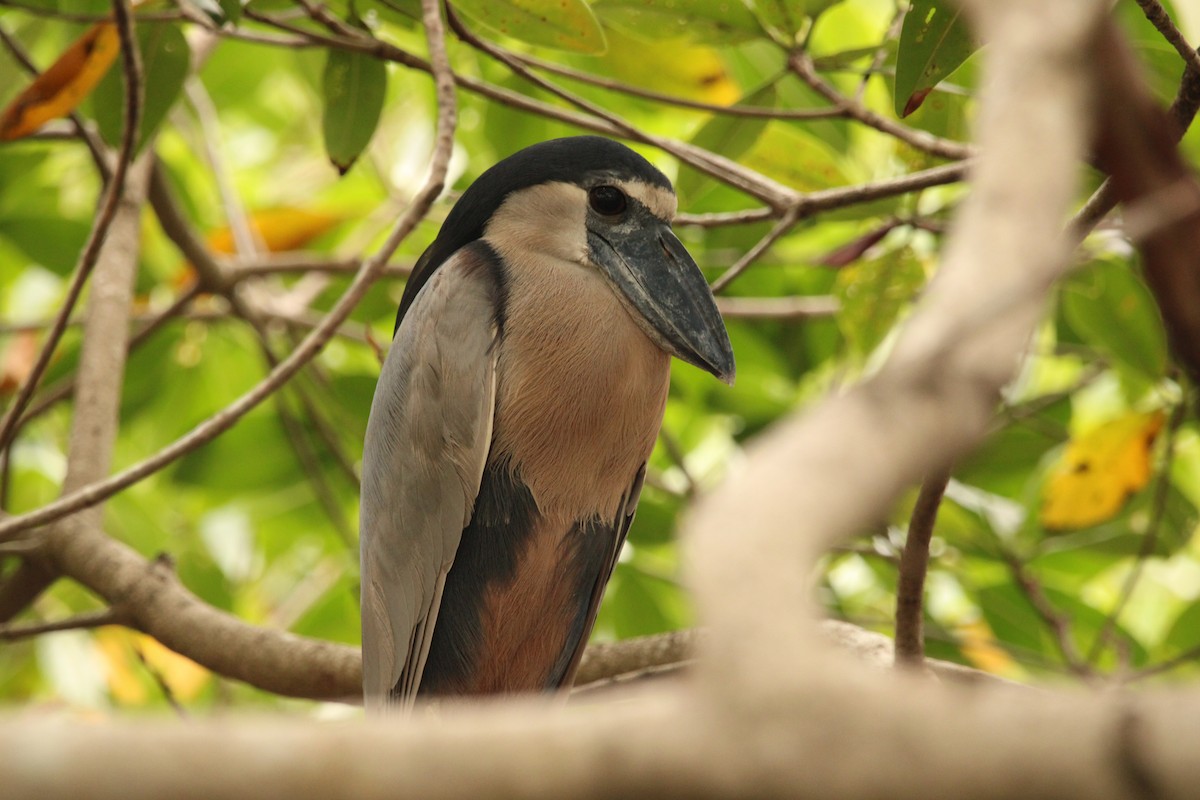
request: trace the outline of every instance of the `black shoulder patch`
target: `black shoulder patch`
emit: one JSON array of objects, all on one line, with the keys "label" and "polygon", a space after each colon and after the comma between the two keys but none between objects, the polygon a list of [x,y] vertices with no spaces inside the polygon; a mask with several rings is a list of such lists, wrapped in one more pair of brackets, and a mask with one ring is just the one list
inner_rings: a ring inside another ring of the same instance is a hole
[{"label": "black shoulder patch", "polygon": [[537,515],[536,504],[529,490],[507,465],[488,465],[483,474],[471,521],[463,533],[454,563],[447,576],[440,608],[419,690],[421,695],[438,695],[461,691],[470,678],[477,658],[480,636],[480,610],[484,601],[483,592],[491,581],[510,581]]},{"label": "black shoulder patch", "polygon": [[553,182],[579,183],[589,174],[601,172],[626,180],[639,180],[668,189],[672,187],[665,175],[639,154],[619,142],[596,136],[577,136],[551,140],[530,146],[502,160],[484,172],[464,193],[447,217],[437,237],[418,260],[406,284],[397,313],[395,330],[418,292],[436,269],[462,247],[480,238],[489,219],[511,193],[530,186]]}]

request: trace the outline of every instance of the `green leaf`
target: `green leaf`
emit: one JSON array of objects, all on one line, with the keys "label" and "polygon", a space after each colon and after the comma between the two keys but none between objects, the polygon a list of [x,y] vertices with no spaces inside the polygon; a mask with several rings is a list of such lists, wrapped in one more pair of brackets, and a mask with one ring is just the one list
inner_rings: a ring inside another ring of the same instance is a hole
[{"label": "green leaf", "polygon": [[371,140],[380,118],[386,93],[387,83],[386,65],[383,61],[364,53],[330,49],[323,74],[323,130],[326,153],[342,175],[348,171]]},{"label": "green leaf", "polygon": [[1200,646],[1200,602],[1195,602],[1185,607],[1176,618],[1166,638],[1165,643],[1171,650],[1179,652],[1189,651]]},{"label": "green leaf", "polygon": [[753,39],[764,39],[765,32],[749,7],[739,0],[604,0],[595,7],[606,26],[614,27],[643,39],[684,39],[694,42],[728,45]]},{"label": "green leaf", "polygon": [[69,275],[73,269],[89,233],[89,225],[75,220],[47,215],[30,216],[20,215],[6,215],[0,218],[0,237],[7,239],[30,258],[56,274]]},{"label": "green leaf", "polygon": [[1062,445],[1067,437],[1066,422],[1070,408],[1069,399],[1062,399],[1030,420],[1020,419],[989,435],[979,447],[963,458],[953,472],[958,480],[986,491],[1013,498],[1019,498],[1033,471],[1051,448]]},{"label": "green leaf", "polygon": [[[137,35],[144,79],[142,111],[137,146],[138,151],[157,129],[178,97],[190,68],[191,52],[180,26],[173,24],[139,25]],[[119,146],[124,125],[125,93],[123,70],[115,65],[92,93],[91,100],[95,118],[103,139],[113,146]]]},{"label": "green leaf", "polygon": [[755,0],[752,4],[755,14],[766,29],[780,35],[789,42],[794,41],[796,36],[804,27],[804,19],[811,17],[815,17],[828,8],[843,1],[841,0]]},{"label": "green leaf", "polygon": [[742,90],[729,74],[725,60],[717,48],[680,40],[661,46],[650,44],[644,39],[612,28],[607,30],[608,50],[601,58],[588,58],[588,65],[592,70],[601,71],[621,81],[665,94],[720,105],[732,103],[742,97]]},{"label": "green leaf", "polygon": [[497,33],[531,44],[556,49],[591,54],[601,54],[607,49],[604,33],[592,9],[582,0],[461,0],[455,4],[455,9]]},{"label": "green leaf", "polygon": [[1100,260],[1070,279],[1062,290],[1062,306],[1065,319],[1084,341],[1115,361],[1118,369],[1126,370],[1155,382],[1164,375],[1167,364],[1167,347],[1164,328],[1153,297],[1128,264]]},{"label": "green leaf", "polygon": [[842,270],[835,285],[835,295],[840,299],[842,308],[838,316],[838,323],[853,352],[865,357],[885,338],[901,313],[925,283],[925,273],[920,261],[912,251],[906,248],[887,253],[881,257]]},{"label": "green leaf", "polygon": [[787,41],[794,41],[796,34],[801,30],[805,16],[804,4],[785,0],[755,0],[753,8],[756,15],[766,30],[776,36],[772,38],[781,38]]},{"label": "green leaf", "polygon": [[904,117],[916,110],[933,87],[960,66],[976,49],[966,22],[957,6],[938,0],[914,0],[904,19],[897,56],[894,103],[896,115]]},{"label": "green leaf", "polygon": [[841,167],[839,154],[825,142],[806,131],[787,123],[775,122],[768,125],[766,130],[743,160],[744,164],[790,187],[806,192],[846,185],[846,177]]},{"label": "green leaf", "polygon": [[243,6],[241,0],[217,0],[219,7],[224,15],[224,21],[236,25],[241,18],[243,13]]},{"label": "green leaf", "polygon": [[[691,144],[735,161],[752,148],[766,129],[769,120],[765,118],[749,118],[726,115],[715,115],[702,126],[690,140]],[[693,204],[714,184],[710,177],[686,165],[681,170],[676,183],[676,190],[686,204]],[[772,108],[776,101],[776,91],[773,84],[769,84],[747,96],[741,101],[741,105]]]},{"label": "green leaf", "polygon": [[276,418],[266,411],[256,410],[223,435],[180,460],[172,475],[176,482],[204,488],[210,491],[222,490],[234,493],[248,493],[267,490],[271,487],[303,479],[294,451],[288,443],[285,432]]},{"label": "green leaf", "polygon": [[1014,654],[1023,657],[1035,654],[1044,654],[1048,659],[1055,657],[1051,654],[1049,640],[1044,631],[1044,623],[1026,597],[1012,584],[1007,583],[978,588],[976,596],[981,611],[988,625],[1001,643],[1014,650]]},{"label": "green leaf", "polygon": [[803,5],[805,13],[810,16],[815,17],[832,6],[840,4],[844,0],[807,0]]},{"label": "green leaf", "polygon": [[360,642],[360,630],[357,625],[347,627],[346,620],[358,620],[359,611],[356,592],[344,582],[336,582],[297,621],[291,630],[297,634],[332,641],[340,641],[357,646]]},{"label": "green leaf", "polygon": [[618,563],[600,612],[604,619],[605,627],[611,627],[616,636],[621,639],[654,634],[677,629],[687,622],[682,611],[681,591],[677,585],[660,577],[654,576],[627,563]]},{"label": "green leaf", "polygon": [[642,493],[628,537],[629,541],[635,546],[640,546],[645,543],[652,544],[660,544],[670,541],[674,535],[676,520],[682,504],[680,498],[652,487],[646,487]]}]

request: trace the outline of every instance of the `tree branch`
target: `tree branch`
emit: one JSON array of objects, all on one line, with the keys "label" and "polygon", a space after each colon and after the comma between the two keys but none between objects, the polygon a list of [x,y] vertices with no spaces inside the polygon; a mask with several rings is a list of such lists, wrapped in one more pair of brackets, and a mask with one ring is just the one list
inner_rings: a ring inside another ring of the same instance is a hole
[{"label": "tree branch", "polygon": [[822,78],[813,65],[811,57],[800,51],[796,51],[788,58],[788,65],[801,79],[820,95],[840,109],[848,116],[867,126],[889,135],[919,150],[944,158],[961,160],[977,155],[972,146],[937,137],[924,131],[909,127],[876,113],[853,98],[847,97]]},{"label": "tree branch", "polygon": [[110,625],[124,624],[126,620],[125,615],[113,608],[109,608],[82,614],[67,619],[49,622],[20,625],[0,625],[0,641],[15,641],[50,633],[71,630],[90,629]]},{"label": "tree branch", "polygon": [[897,666],[921,667],[924,660],[923,610],[924,589],[929,557],[929,547],[936,521],[938,509],[950,478],[948,470],[926,476],[922,483],[911,517],[905,544],[899,563],[895,623],[895,662]]}]

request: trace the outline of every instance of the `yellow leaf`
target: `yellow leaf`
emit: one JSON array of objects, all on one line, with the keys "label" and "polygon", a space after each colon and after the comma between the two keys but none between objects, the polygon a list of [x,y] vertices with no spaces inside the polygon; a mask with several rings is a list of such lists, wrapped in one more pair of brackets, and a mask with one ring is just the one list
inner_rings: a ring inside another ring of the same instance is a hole
[{"label": "yellow leaf", "polygon": [[[338,225],[344,220],[344,216],[326,212],[284,207],[254,212],[249,219],[250,226],[260,243],[270,252],[283,252],[298,249]],[[232,254],[236,252],[234,237],[229,227],[222,227],[212,231],[207,238],[207,244],[215,253]]]},{"label": "yellow leaf", "polygon": [[963,656],[975,667],[991,674],[1015,678],[1021,676],[1024,671],[1005,649],[997,643],[994,633],[985,621],[980,619],[957,627],[956,631]]},{"label": "yellow leaf", "polygon": [[1151,448],[1164,423],[1164,414],[1160,411],[1142,414],[1127,414],[1070,440],[1061,457],[1050,473],[1043,498],[1040,519],[1043,526],[1050,529],[1070,529],[1087,527],[1110,519],[1118,513],[1128,498],[1146,485],[1151,475]]},{"label": "yellow leaf", "polygon": [[107,669],[106,675],[110,692],[117,701],[126,705],[141,705],[147,701],[147,689],[137,673],[140,668],[130,645],[130,632],[120,627],[103,627],[95,633],[94,638]]},{"label": "yellow leaf", "polygon": [[52,66],[39,76],[13,100],[0,116],[0,141],[11,141],[31,134],[48,121],[65,116],[74,110],[106,74],[119,53],[120,45],[117,29],[113,23],[103,22],[93,26],[71,45]]},{"label": "yellow leaf", "polygon": [[208,670],[190,659],[171,650],[151,637],[140,634],[136,634],[143,657],[148,665],[159,674],[177,699],[185,702],[194,699],[209,682],[211,674]]},{"label": "yellow leaf", "polygon": [[741,97],[742,91],[728,73],[723,59],[716,49],[679,40],[650,42],[634,38],[609,27],[606,32],[608,39],[608,51],[602,58],[606,70],[620,81],[653,91],[717,105],[729,105]]},{"label": "yellow leaf", "polygon": [[150,699],[147,681],[143,678],[145,666],[158,674],[177,700],[184,702],[194,699],[210,680],[211,672],[191,660],[170,650],[151,637],[119,627],[103,627],[96,632],[95,639],[107,668],[107,680],[114,699],[124,705],[143,705]]}]

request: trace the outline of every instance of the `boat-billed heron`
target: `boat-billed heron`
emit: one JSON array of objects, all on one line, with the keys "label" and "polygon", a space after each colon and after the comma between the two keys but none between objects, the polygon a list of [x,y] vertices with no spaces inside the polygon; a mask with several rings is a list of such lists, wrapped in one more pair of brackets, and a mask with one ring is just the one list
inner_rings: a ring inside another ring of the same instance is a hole
[{"label": "boat-billed heron", "polygon": [[394,338],[375,391],[364,447],[361,506],[361,567],[364,692],[368,707],[411,704],[415,697],[541,691],[571,684],[602,596],[629,528],[667,400],[671,354],[731,383],[735,371],[731,345],[711,293],[698,267],[670,229],[677,202],[668,178],[623,144],[585,135],[548,141],[522,150],[485,171],[456,202],[435,240],[418,260],[400,301]]}]

